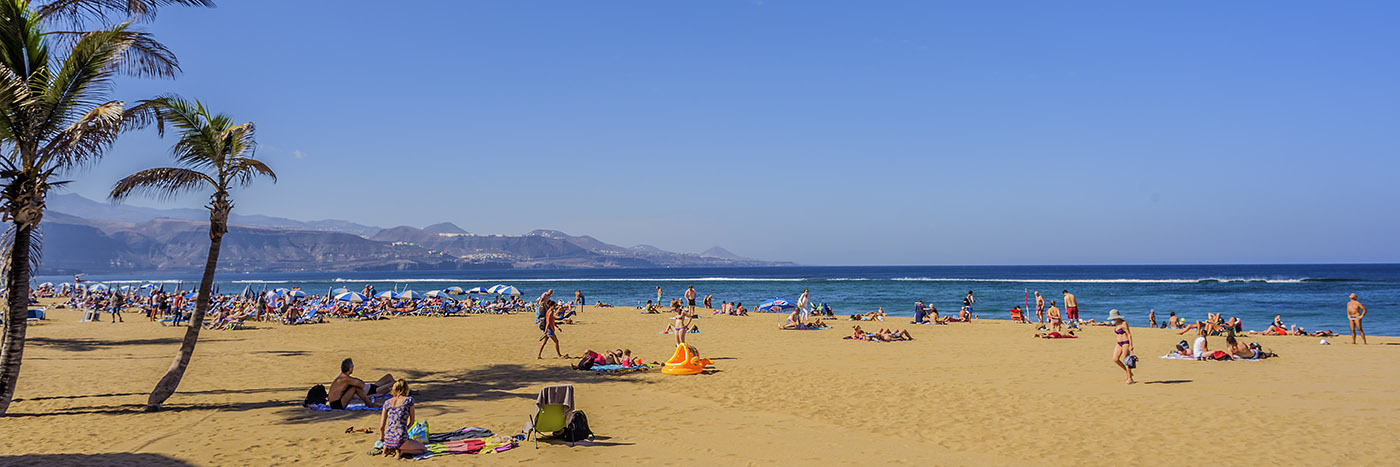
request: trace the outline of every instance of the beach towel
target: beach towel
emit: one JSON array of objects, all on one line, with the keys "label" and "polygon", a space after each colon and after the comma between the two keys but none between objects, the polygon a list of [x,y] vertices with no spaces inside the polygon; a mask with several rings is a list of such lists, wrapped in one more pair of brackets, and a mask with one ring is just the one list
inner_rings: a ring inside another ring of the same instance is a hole
[{"label": "beach towel", "polygon": [[593,371],[597,373],[605,373],[616,374],[643,371],[647,371],[651,368],[645,365],[636,366],[614,365],[596,365],[590,368]]},{"label": "beach towel", "polygon": [[413,460],[421,460],[443,455],[466,454],[486,454],[502,452],[515,448],[519,445],[515,439],[507,439],[491,438],[489,439],[472,439],[456,441],[445,443],[434,443],[425,445],[428,449],[427,453],[414,457]]},{"label": "beach towel", "polygon": [[[310,410],[319,411],[380,411],[379,407],[370,408],[358,400],[342,409],[334,409],[326,404],[313,404],[304,406]],[[369,397],[372,401],[379,402],[392,398],[392,395],[373,395]]]},{"label": "beach towel", "polygon": [[552,385],[542,389],[537,397],[537,407],[543,407],[550,404],[560,404],[565,406],[565,410],[564,419],[566,422],[571,418],[574,406],[573,385]]},{"label": "beach towel", "polygon": [[1173,352],[1159,358],[1168,359],[1194,361],[1249,361],[1254,362],[1261,361],[1261,359],[1247,358],[1236,358],[1233,360],[1199,360],[1191,356],[1180,355]]},{"label": "beach towel", "polygon": [[832,329],[832,327],[828,326],[824,326],[826,327],[816,328],[805,327],[799,328],[781,328],[781,330],[819,330]]},{"label": "beach towel", "polygon": [[477,427],[467,427],[455,431],[439,433],[431,433],[428,438],[428,443],[446,443],[446,442],[480,438],[488,438],[495,435],[491,430]]}]

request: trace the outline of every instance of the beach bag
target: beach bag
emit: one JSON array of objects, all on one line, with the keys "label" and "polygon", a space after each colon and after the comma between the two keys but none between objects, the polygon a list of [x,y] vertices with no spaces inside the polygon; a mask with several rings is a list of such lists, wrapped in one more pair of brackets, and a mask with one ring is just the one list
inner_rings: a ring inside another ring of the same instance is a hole
[{"label": "beach bag", "polygon": [[590,370],[594,366],[595,362],[594,358],[591,356],[584,356],[577,365],[576,368],[579,370]]},{"label": "beach bag", "polygon": [[425,444],[429,443],[429,437],[428,422],[426,420],[415,423],[408,431],[407,434],[409,438]]},{"label": "beach bag", "polygon": [[1215,360],[1228,360],[1230,356],[1229,354],[1223,351],[1215,351],[1210,354],[1210,359]]},{"label": "beach bag", "polygon": [[575,442],[590,438],[593,436],[588,424],[586,416],[583,411],[574,411],[571,419],[565,429],[554,433],[553,436],[568,442]]},{"label": "beach bag", "polygon": [[309,389],[309,391],[304,402],[304,406],[309,406],[315,404],[324,404],[328,402],[328,394],[324,385],[318,384]]},{"label": "beach bag", "polygon": [[541,318],[537,320],[538,327],[541,331],[545,331],[547,326],[545,319]]}]

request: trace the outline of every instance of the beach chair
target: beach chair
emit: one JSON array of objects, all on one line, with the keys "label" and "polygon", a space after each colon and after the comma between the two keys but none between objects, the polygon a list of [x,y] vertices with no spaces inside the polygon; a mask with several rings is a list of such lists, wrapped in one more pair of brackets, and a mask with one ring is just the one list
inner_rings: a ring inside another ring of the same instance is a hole
[{"label": "beach chair", "polygon": [[27,320],[35,320],[33,321],[45,320],[46,318],[45,314],[46,308],[40,307],[36,308],[28,308]]},{"label": "beach chair", "polygon": [[1013,322],[1020,323],[1030,323],[1025,317],[1023,311],[1019,310],[1012,310],[1010,312]]},{"label": "beach chair", "polygon": [[[540,436],[554,433],[565,429],[574,412],[573,385],[552,385],[542,389],[537,397],[535,414],[529,418],[524,430],[527,435],[527,439],[533,438],[536,450],[538,448],[538,441]],[[572,441],[568,445],[573,446]]]}]

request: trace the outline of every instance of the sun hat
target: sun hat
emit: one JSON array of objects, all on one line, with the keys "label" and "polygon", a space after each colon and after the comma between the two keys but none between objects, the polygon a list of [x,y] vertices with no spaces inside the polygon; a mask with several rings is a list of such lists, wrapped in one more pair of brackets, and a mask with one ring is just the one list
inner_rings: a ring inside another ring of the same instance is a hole
[{"label": "sun hat", "polygon": [[1124,318],[1117,309],[1110,310],[1107,320],[1124,320]]}]

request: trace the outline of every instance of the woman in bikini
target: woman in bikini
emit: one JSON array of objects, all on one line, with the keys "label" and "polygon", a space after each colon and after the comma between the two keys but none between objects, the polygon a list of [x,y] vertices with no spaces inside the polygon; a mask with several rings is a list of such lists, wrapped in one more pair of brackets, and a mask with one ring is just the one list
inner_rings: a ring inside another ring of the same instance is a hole
[{"label": "woman in bikini", "polygon": [[677,306],[673,308],[675,315],[672,319],[672,323],[668,323],[668,329],[662,333],[667,333],[674,332],[676,335],[676,344],[680,345],[685,343],[685,335],[689,329],[689,325],[690,317],[686,314],[684,309]]},{"label": "woman in bikini", "polygon": [[1132,354],[1133,348],[1131,332],[1128,325],[1122,315],[1116,309],[1109,312],[1108,320],[1114,323],[1114,333],[1117,339],[1113,354],[1114,362],[1124,371],[1126,376],[1125,383],[1130,384],[1134,383],[1132,369],[1125,363],[1125,359]]}]

